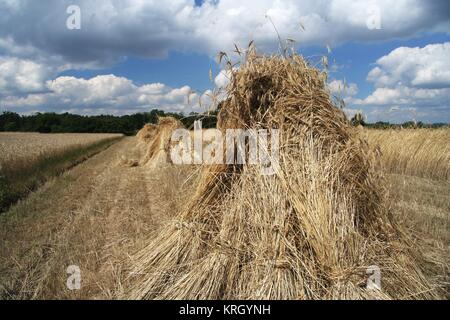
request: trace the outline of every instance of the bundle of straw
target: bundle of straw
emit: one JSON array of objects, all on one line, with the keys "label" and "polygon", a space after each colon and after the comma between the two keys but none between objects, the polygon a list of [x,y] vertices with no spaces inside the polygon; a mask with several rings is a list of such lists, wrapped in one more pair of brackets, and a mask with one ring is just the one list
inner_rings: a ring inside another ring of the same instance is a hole
[{"label": "bundle of straw", "polygon": [[149,124],[139,131],[137,135],[139,143],[146,148],[144,157],[140,161],[140,165],[148,165],[155,166],[162,164],[171,163],[170,157],[171,137],[174,130],[183,127],[183,124],[178,120],[172,117],[159,117],[157,125]]},{"label": "bundle of straw", "polygon": [[[262,176],[257,165],[219,165],[205,167],[196,194],[176,219],[143,249],[133,257],[133,279],[121,298],[140,299],[312,299],[425,298],[438,296],[433,287],[424,277],[419,266],[421,255],[411,249],[411,242],[389,213],[381,180],[373,168],[373,155],[367,144],[359,138],[342,111],[333,104],[326,86],[326,74],[310,66],[301,56],[294,54],[290,57],[260,56],[252,48],[238,70],[234,70],[227,91],[228,96],[220,110],[218,128],[222,130],[233,128],[281,129],[280,162],[276,175]],[[366,272],[374,264],[381,270],[381,290],[367,290],[366,285],[368,276]]]},{"label": "bundle of straw", "polygon": [[139,143],[143,143],[147,144],[151,142],[153,139],[157,131],[157,125],[148,123],[150,124],[145,124],[144,127],[140,130],[138,132],[136,136],[138,140]]}]

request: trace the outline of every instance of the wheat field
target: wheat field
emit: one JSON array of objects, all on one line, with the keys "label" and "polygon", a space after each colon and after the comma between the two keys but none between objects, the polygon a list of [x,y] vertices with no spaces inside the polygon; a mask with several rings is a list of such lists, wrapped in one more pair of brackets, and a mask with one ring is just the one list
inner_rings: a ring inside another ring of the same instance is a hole
[{"label": "wheat field", "polygon": [[76,146],[85,146],[102,140],[122,136],[119,134],[51,134],[27,133],[4,132],[0,132],[0,163],[5,163],[11,161],[16,161],[20,158],[32,158],[41,154],[47,154],[57,152],[61,150]]},{"label": "wheat field", "polygon": [[450,180],[450,131],[447,127],[443,129],[410,129],[364,130],[363,135],[372,146],[379,149],[382,168],[385,172],[410,175],[441,180]]},{"label": "wheat field", "polygon": [[14,133],[2,132],[0,135],[0,212],[4,211],[11,205],[35,190],[47,180],[62,173],[71,167],[83,161],[97,152],[99,152],[115,141],[121,138],[122,134],[49,134],[27,133]]}]

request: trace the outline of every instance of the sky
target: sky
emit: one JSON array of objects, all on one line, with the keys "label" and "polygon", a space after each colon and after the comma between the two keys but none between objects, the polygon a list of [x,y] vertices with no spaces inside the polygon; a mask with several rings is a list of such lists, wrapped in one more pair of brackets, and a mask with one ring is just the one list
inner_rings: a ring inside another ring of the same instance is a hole
[{"label": "sky", "polygon": [[148,111],[154,108],[185,113],[205,111],[211,100],[212,91],[226,87],[227,77],[223,63],[218,65],[216,57],[219,51],[227,52],[233,61],[240,59],[233,51],[236,45],[244,51],[252,39],[260,53],[276,53],[279,49],[278,34],[282,40],[291,39],[295,41],[289,44],[313,64],[323,68],[322,57],[327,56],[330,93],[345,100],[345,112],[350,116],[361,110],[369,122],[381,121],[400,122],[408,121],[439,122],[450,122],[450,2],[446,0],[399,0],[395,1],[379,0],[262,0],[256,1],[226,0],[204,1],[182,0],[163,1],[145,0],[0,0],[0,109],[26,114],[38,112],[68,112],[80,114],[126,114]]}]

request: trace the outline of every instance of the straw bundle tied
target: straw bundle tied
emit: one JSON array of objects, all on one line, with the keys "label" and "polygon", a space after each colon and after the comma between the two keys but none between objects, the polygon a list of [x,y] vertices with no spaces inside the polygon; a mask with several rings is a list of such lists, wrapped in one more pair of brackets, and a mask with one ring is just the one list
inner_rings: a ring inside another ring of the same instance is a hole
[{"label": "straw bundle tied", "polygon": [[[261,175],[257,165],[225,165],[205,166],[196,194],[174,221],[133,258],[133,269],[130,287],[124,291],[122,298],[139,299],[307,299],[432,298],[437,295],[432,284],[428,283],[419,267],[420,254],[413,251],[411,241],[390,215],[380,177],[374,170],[374,157],[366,142],[361,140],[349,123],[342,111],[334,105],[326,85],[326,74],[310,66],[300,55],[294,54],[289,57],[259,55],[251,48],[239,69],[233,71],[219,115],[218,128],[222,130],[239,128],[266,129],[280,129],[280,163],[276,174],[271,176]],[[381,270],[382,290],[366,290],[367,268],[376,264]]]},{"label": "straw bundle tied", "polygon": [[144,156],[140,161],[140,165],[147,165],[156,166],[163,164],[171,163],[170,158],[171,137],[174,130],[183,127],[182,123],[178,120],[172,117],[159,117],[157,125],[148,124],[137,133],[138,142],[146,148]]}]

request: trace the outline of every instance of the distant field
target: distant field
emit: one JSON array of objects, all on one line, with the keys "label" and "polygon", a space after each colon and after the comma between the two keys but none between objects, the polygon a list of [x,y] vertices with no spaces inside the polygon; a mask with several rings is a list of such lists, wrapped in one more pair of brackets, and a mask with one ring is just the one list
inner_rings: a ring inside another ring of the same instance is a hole
[{"label": "distant field", "polygon": [[0,163],[18,159],[19,158],[32,158],[40,154],[57,152],[61,150],[76,146],[85,146],[103,140],[122,136],[119,134],[50,134],[28,133],[18,133],[0,132]]},{"label": "distant field", "polygon": [[50,134],[28,133],[0,133],[0,213],[6,209],[12,204],[29,193],[34,190],[50,178],[59,174],[102,150],[123,136],[120,134]]},{"label": "distant field", "polygon": [[378,148],[383,171],[396,174],[409,175],[440,180],[450,180],[450,129],[446,128],[440,129],[397,129],[377,130],[371,129],[363,131],[366,139],[372,147]]}]

